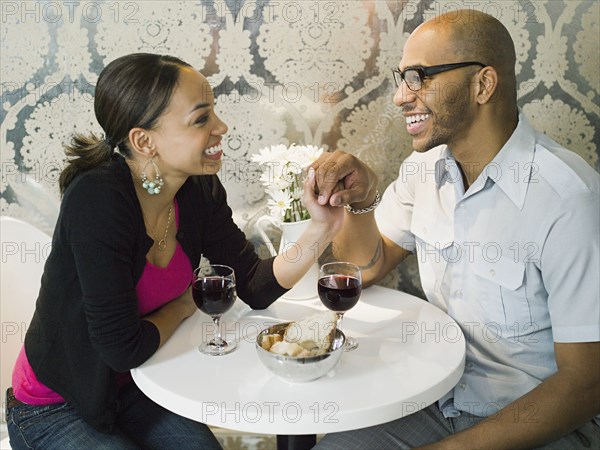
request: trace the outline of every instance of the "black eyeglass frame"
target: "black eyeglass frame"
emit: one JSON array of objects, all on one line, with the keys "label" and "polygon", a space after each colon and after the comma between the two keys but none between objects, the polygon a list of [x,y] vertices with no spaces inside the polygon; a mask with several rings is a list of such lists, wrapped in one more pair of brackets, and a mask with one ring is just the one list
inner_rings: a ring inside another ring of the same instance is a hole
[{"label": "black eyeglass frame", "polygon": [[[446,64],[424,67],[408,67],[403,72],[396,68],[392,70],[394,80],[397,88],[399,88],[403,80],[407,84],[408,89],[414,92],[420,90],[425,79],[433,75],[456,69],[469,66],[476,65],[483,67],[487,66],[481,62],[473,61],[465,62]],[[413,71],[417,73],[419,78],[419,87],[414,89],[408,83],[405,78],[405,74],[410,71]]]}]

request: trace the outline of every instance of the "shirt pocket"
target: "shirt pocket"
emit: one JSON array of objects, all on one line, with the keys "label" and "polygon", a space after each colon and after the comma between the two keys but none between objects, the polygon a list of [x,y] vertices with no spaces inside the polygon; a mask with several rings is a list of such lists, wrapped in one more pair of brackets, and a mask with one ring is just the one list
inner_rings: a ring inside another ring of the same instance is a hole
[{"label": "shirt pocket", "polygon": [[[512,332],[514,336],[529,333],[532,323],[531,311],[527,295],[525,273],[525,263],[517,262],[507,257],[501,257],[497,260],[481,260],[476,262],[473,269],[476,276],[478,298],[487,324],[498,324],[507,331]],[[510,337],[510,334],[502,333],[506,337]]]},{"label": "shirt pocket", "polygon": [[437,296],[441,294],[441,286],[448,264],[446,253],[452,247],[452,243],[429,242],[420,236],[415,234],[416,253],[418,261],[419,273],[423,289],[428,298],[431,299],[430,294]]},{"label": "shirt pocket", "polygon": [[453,247],[453,226],[450,220],[439,212],[437,214],[433,211],[434,217],[431,217],[432,211],[425,211],[425,207],[414,211],[410,231],[415,237],[415,243],[422,286],[425,293],[430,301],[432,296],[441,297],[441,286],[448,263],[447,253]]}]

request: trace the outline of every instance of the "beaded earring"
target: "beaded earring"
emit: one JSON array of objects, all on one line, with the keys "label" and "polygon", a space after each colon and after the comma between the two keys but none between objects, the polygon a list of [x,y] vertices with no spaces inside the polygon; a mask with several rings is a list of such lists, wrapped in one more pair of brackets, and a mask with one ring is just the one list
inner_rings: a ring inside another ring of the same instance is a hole
[{"label": "beaded earring", "polygon": [[[160,172],[158,167],[152,158],[150,158],[144,167],[142,171],[141,176],[142,187],[147,190],[148,194],[153,195],[159,194],[164,184],[162,177],[160,176]],[[147,178],[146,171],[149,165],[152,165],[153,169],[155,172],[155,176],[154,180],[150,180]]]}]

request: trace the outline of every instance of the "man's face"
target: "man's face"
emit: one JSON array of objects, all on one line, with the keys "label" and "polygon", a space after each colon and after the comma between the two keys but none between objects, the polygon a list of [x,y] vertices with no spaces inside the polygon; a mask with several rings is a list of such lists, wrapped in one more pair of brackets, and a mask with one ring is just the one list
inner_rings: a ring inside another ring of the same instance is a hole
[{"label": "man's face", "polygon": [[[433,75],[423,80],[421,89],[412,92],[403,81],[394,97],[394,103],[402,109],[407,121],[406,128],[413,140],[413,148],[420,153],[442,144],[452,145],[465,137],[473,120],[474,112],[474,104],[471,100],[472,76],[479,67],[469,66]],[[463,62],[461,58],[455,55],[449,44],[449,35],[442,30],[421,26],[407,40],[399,67],[402,72],[410,67],[425,67],[444,64]]]}]

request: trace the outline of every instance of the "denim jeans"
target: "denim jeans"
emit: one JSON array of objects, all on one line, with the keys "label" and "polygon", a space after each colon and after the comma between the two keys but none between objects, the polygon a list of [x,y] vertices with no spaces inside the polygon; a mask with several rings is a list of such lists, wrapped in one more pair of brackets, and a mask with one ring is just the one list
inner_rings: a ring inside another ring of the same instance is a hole
[{"label": "denim jeans", "polygon": [[206,425],[183,417],[164,409],[144,395],[133,382],[119,392],[119,408],[115,430],[112,434],[99,432],[82,419],[81,415],[67,403],[62,403],[44,406],[21,404],[7,409],[7,423],[11,447],[15,450],[26,449],[133,449],[221,449],[220,444]]},{"label": "denim jeans", "polygon": [[[391,450],[409,449],[436,442],[446,437],[464,430],[479,423],[483,418],[463,412],[460,416],[453,418],[445,418],[435,403],[428,407],[408,416],[383,424],[351,431],[327,434],[312,450],[362,450],[366,449]],[[600,427],[593,421],[589,421],[576,430],[554,442],[538,448],[544,450],[600,449]]]}]

